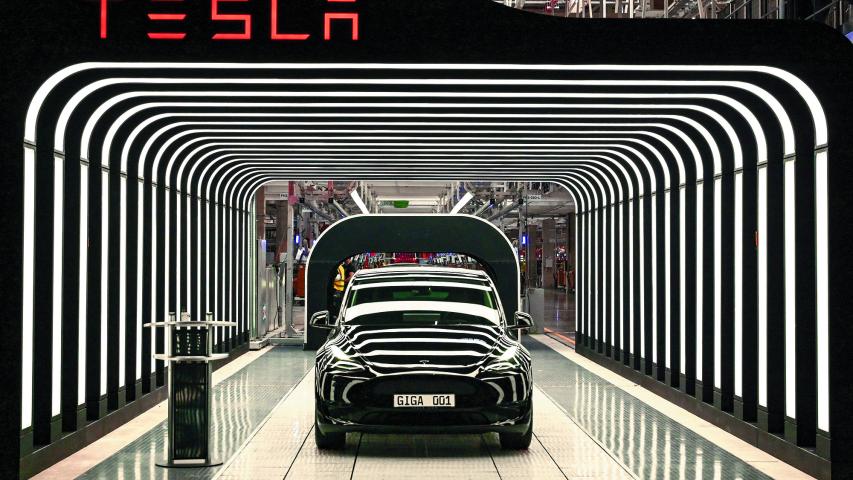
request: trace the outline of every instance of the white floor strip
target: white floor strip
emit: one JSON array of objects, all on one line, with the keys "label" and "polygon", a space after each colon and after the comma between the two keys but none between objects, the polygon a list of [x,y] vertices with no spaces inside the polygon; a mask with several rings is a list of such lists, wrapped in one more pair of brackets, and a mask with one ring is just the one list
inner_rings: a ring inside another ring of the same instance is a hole
[{"label": "white floor strip", "polygon": [[[167,401],[164,400],[153,407],[112,432],[38,474],[32,479],[45,480],[68,480],[76,478],[119,451],[167,418]],[[234,374],[270,350],[270,346],[261,350],[248,352],[230,362],[213,373],[213,384],[216,385]]]},{"label": "white floor strip", "polygon": [[646,404],[720,447],[749,464],[758,470],[774,478],[789,480],[806,480],[814,478],[740,439],[657,395],[637,384],[582,356],[563,344],[544,335],[530,335],[530,337],[546,345],[573,362],[616,386]]}]

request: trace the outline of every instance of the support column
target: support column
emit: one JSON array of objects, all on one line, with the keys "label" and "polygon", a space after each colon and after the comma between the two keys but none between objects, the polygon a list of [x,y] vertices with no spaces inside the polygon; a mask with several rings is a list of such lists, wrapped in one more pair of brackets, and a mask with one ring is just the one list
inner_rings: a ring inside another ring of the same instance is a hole
[{"label": "support column", "polygon": [[[300,245],[306,245],[309,249],[312,245],[313,234],[310,219],[310,211],[303,209],[301,217],[301,231],[300,236],[301,240]],[[298,245],[295,251],[299,249]]]},{"label": "support column", "polygon": [[265,191],[265,187],[260,187],[255,194],[256,228],[256,237],[259,241],[265,239],[265,224],[264,222],[266,214]]},{"label": "support column", "polygon": [[293,223],[294,209],[292,204],[288,201],[286,218],[287,222],[286,235],[285,239],[287,247],[285,253],[286,260],[285,271],[285,293],[283,314],[286,327],[285,331],[288,336],[294,332],[293,325],[293,289],[294,255],[294,232]]},{"label": "support column", "polygon": [[542,226],[542,284],[543,288],[555,288],[556,284],[555,280],[556,264],[555,252],[556,248],[556,221],[552,218],[543,220]]},{"label": "support column", "polygon": [[278,216],[276,220],[276,250],[274,262],[279,263],[281,260],[281,255],[287,250],[287,227],[289,219],[287,213],[290,207],[288,202],[283,200],[276,202],[277,214]]},{"label": "support column", "polygon": [[538,279],[537,267],[536,248],[537,244],[539,244],[539,238],[540,234],[537,225],[526,225],[527,239],[527,276],[528,288],[537,288],[539,284]]}]

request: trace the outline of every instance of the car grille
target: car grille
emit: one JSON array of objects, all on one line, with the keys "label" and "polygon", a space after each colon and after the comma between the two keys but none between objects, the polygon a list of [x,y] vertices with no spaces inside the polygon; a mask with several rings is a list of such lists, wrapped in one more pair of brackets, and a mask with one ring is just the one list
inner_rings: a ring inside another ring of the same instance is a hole
[{"label": "car grille", "polygon": [[370,425],[392,425],[423,426],[427,427],[442,426],[483,425],[491,423],[485,414],[478,412],[457,412],[445,410],[440,412],[427,412],[420,410],[415,412],[411,411],[398,411],[370,412],[365,414],[358,422]]}]

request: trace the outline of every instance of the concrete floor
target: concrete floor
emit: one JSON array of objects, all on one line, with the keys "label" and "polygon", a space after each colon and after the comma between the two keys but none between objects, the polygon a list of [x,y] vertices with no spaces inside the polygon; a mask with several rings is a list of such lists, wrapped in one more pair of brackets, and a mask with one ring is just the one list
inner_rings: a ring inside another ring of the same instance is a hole
[{"label": "concrete floor", "polygon": [[575,321],[575,297],[574,293],[568,293],[563,289],[553,289],[549,288],[544,290],[544,318],[542,323],[545,333],[555,339],[573,348],[576,328]]},{"label": "concrete floor", "polygon": [[237,359],[229,372],[219,373],[214,393],[213,445],[224,465],[212,468],[167,470],[154,465],[164,454],[166,432],[162,405],[94,444],[42,473],[36,478],[161,479],[431,479],[582,479],[679,478],[804,479],[808,476],[580,356],[565,345],[540,334],[523,339],[534,360],[534,442],[528,451],[502,451],[496,435],[399,435],[349,434],[345,450],[335,452],[319,451],[313,441],[313,354],[294,347],[268,348]]}]

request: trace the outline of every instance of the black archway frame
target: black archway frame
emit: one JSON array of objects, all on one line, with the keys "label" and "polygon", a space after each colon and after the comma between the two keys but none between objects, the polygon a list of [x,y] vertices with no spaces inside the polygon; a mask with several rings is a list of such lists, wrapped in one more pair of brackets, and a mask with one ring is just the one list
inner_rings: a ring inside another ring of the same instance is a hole
[{"label": "black archway frame", "polygon": [[[319,237],[309,257],[306,270],[305,318],[309,318],[315,312],[329,309],[327,304],[328,274],[345,258],[368,251],[414,251],[456,252],[471,255],[479,261],[494,283],[501,301],[504,318],[510,319],[519,306],[520,284],[520,274],[517,260],[511,244],[504,234],[496,227],[484,219],[467,215],[384,215],[357,215],[348,217],[327,228]],[[322,330],[306,327],[306,347],[318,348],[325,339]]]}]

